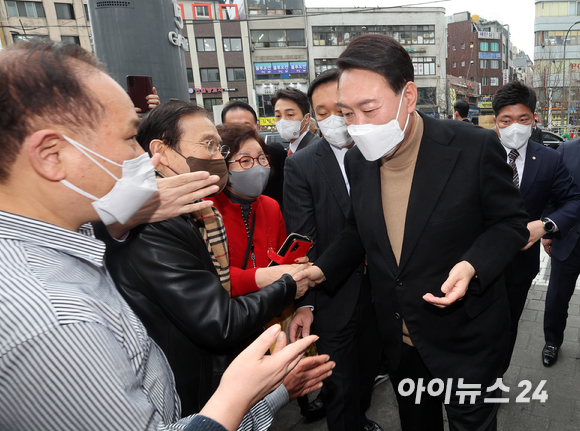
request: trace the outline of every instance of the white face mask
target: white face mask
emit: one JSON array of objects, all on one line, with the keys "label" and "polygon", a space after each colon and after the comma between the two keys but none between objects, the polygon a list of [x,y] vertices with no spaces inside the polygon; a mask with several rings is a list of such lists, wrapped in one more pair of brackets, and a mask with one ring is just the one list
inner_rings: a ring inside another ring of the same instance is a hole
[{"label": "white face mask", "polygon": [[398,145],[403,141],[405,131],[409,121],[409,114],[405,124],[405,128],[401,130],[398,120],[404,94],[403,89],[396,117],[387,124],[379,125],[370,124],[356,125],[351,125],[347,126],[348,132],[367,161],[375,161],[393,152]]},{"label": "white face mask", "polygon": [[282,138],[287,141],[296,140],[300,135],[300,131],[302,127],[303,122],[307,117],[305,116],[301,121],[285,120],[283,119],[275,122],[276,127]]},{"label": "white face mask", "polygon": [[[102,197],[98,198],[84,191],[66,180],[59,181],[65,186],[94,201],[92,205],[100,218],[106,226],[117,222],[124,224],[157,192],[157,185],[154,168],[147,153],[136,158],[124,161],[121,165],[110,160],[85,147],[77,142],[63,135],[66,140],[85,155],[93,162],[115,179],[116,183],[109,193]],[[118,178],[98,162],[91,154],[122,168],[122,178]]]},{"label": "white face mask", "polygon": [[343,117],[334,115],[332,115],[318,122],[319,127],[328,143],[338,148],[342,148],[351,144],[353,140],[349,134]]},{"label": "white face mask", "polygon": [[518,123],[514,123],[509,126],[504,128],[499,128],[499,126],[496,126],[500,134],[500,139],[503,145],[508,148],[518,150],[527,144],[532,132],[531,125],[525,125]]}]

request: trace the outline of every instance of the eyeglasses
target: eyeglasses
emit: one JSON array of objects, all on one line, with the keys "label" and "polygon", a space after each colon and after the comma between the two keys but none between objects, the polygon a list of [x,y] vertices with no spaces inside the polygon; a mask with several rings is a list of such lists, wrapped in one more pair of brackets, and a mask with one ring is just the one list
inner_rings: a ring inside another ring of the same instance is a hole
[{"label": "eyeglasses", "polygon": [[220,152],[224,159],[228,156],[230,152],[230,148],[226,145],[222,145],[221,143],[213,139],[206,142],[196,142],[185,140],[180,140],[184,142],[188,142],[200,145],[205,145],[208,152],[212,156],[218,152]]},{"label": "eyeglasses", "polygon": [[230,163],[239,163],[241,168],[245,170],[251,169],[255,164],[255,160],[262,167],[270,167],[269,156],[262,154],[255,158],[248,156],[244,156],[237,160],[227,162]]}]

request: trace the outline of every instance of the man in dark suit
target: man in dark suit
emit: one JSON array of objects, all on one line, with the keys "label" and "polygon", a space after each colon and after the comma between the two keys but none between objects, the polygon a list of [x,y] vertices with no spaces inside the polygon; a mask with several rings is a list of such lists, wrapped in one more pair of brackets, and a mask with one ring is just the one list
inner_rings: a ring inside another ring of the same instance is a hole
[{"label": "man in dark suit", "polygon": [[[551,257],[551,272],[545,304],[544,325],[545,345],[542,352],[542,361],[544,366],[552,366],[558,360],[558,351],[563,341],[565,327],[568,314],[568,304],[574,292],[577,279],[580,273],[580,221],[578,221],[563,239],[555,238],[544,238],[542,242],[545,250]],[[568,142],[562,143],[557,150],[562,156],[565,164],[577,185],[579,185],[580,177],[580,138]]]},{"label": "man in dark suit", "polygon": [[[365,413],[370,405],[372,388],[380,355],[376,322],[373,317],[369,278],[362,257],[358,267],[347,279],[338,293],[332,297],[323,290],[309,293],[304,300],[295,301],[297,312],[290,326],[290,339],[295,342],[298,328],[304,336],[310,333],[310,326],[320,338],[316,343],[319,353],[329,354],[337,364],[331,377],[325,381],[322,391],[329,431],[381,430],[379,426],[366,418]],[[287,230],[309,236],[315,243],[309,255],[311,260],[315,260],[335,239],[344,227],[350,206],[349,187],[344,168],[344,157],[354,144],[347,132],[345,123],[338,105],[338,69],[330,69],[318,76],[310,85],[308,94],[315,117],[325,137],[287,159],[285,170],[286,182],[284,192],[285,209],[284,214]]]},{"label": "man in dark suit", "polygon": [[290,142],[288,153],[289,156],[297,151],[305,148],[319,137],[310,131],[310,105],[307,96],[299,90],[292,88],[280,90],[271,98],[271,103],[274,108],[276,127],[282,138]]},{"label": "man in dark suit", "polygon": [[453,105],[454,115],[454,119],[460,121],[471,123],[470,119],[468,117],[469,110],[469,106],[468,102],[462,99],[460,99]]},{"label": "man in dark suit", "polygon": [[[336,61],[341,71],[339,86],[339,103],[356,146],[346,155],[346,168],[351,189],[351,208],[345,229],[313,266],[295,276],[321,282],[326,278],[326,291],[333,295],[366,253],[371,281],[372,295],[382,343],[388,358],[391,381],[396,392],[403,430],[443,430],[442,401],[445,405],[451,430],[495,430],[498,404],[483,401],[498,396],[497,380],[501,375],[509,341],[506,329],[509,324],[508,306],[503,269],[527,241],[526,216],[521,197],[511,179],[511,172],[504,160],[505,154],[495,133],[457,121],[441,121],[415,112],[417,88],[413,81],[413,64],[405,48],[389,36],[370,34],[354,39]],[[461,402],[457,389],[468,383],[476,386],[473,403]]]},{"label": "man in dark suit", "polygon": [[[493,102],[495,129],[499,136],[505,151],[505,159],[512,168],[513,180],[520,190],[529,217],[528,221],[529,239],[527,244],[514,259],[508,272],[508,294],[510,305],[511,326],[510,331],[510,356],[515,344],[519,319],[523,310],[529,289],[533,280],[539,271],[540,238],[547,234],[562,239],[580,217],[580,190],[573,181],[559,153],[530,140],[536,102],[536,96],[533,90],[520,82],[515,81],[502,86],[496,93]],[[553,202],[552,209],[545,211],[549,202]],[[509,365],[509,359],[505,365],[506,371]]]},{"label": "man in dark suit", "polygon": [[[283,200],[284,164],[287,156],[287,152],[280,143],[273,142],[268,144],[271,172],[269,180],[263,194],[276,200],[283,210]],[[222,111],[221,118],[223,124],[232,123],[238,123],[250,125],[258,132],[260,128],[258,118],[254,109],[248,104],[242,101],[235,100],[228,103]]]}]

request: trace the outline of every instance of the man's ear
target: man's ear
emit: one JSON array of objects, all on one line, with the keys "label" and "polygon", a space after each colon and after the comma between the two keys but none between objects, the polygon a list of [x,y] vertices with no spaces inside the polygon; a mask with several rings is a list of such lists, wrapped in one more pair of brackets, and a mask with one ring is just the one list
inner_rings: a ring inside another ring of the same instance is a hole
[{"label": "man's ear", "polygon": [[63,138],[61,133],[54,130],[46,129],[35,132],[25,140],[25,149],[28,155],[31,166],[39,175],[51,181],[59,181],[66,178],[66,159],[63,150],[68,147],[73,147]]},{"label": "man's ear", "polygon": [[168,147],[166,143],[159,139],[155,139],[150,142],[149,146],[149,150],[152,156],[156,154],[160,154],[160,164],[167,166],[169,165],[167,154]]},{"label": "man's ear", "polygon": [[416,84],[413,82],[408,82],[406,86],[403,91],[404,91],[404,96],[402,96],[406,99],[407,107],[407,113],[410,114],[415,110],[417,102],[418,92]]}]

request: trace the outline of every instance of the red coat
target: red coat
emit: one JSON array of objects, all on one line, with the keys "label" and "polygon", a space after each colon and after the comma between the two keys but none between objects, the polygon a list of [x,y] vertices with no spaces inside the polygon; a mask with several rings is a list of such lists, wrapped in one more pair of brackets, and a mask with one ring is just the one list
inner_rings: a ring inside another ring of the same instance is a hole
[{"label": "red coat", "polygon": [[223,192],[211,198],[222,215],[228,240],[231,281],[231,296],[235,297],[259,290],[255,280],[255,273],[257,269],[266,267],[270,262],[266,252],[271,248],[277,252],[284,242],[287,236],[283,217],[278,203],[273,199],[264,195],[259,196],[253,204],[249,220],[249,226],[251,227],[253,217],[257,217],[253,237],[254,251],[256,259],[256,268],[252,267],[252,257],[248,258],[247,270],[241,270],[247,246],[247,235],[240,204],[233,203]]}]

